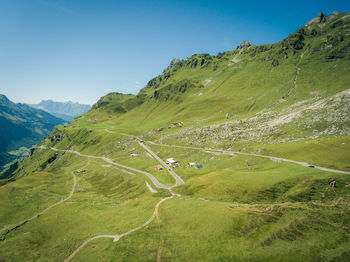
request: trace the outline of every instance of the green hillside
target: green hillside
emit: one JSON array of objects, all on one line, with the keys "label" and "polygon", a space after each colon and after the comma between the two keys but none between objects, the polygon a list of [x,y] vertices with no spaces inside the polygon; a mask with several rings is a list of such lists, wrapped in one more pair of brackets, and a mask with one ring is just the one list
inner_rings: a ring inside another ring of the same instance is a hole
[{"label": "green hillside", "polygon": [[320,15],[276,44],[254,46],[245,41],[237,49],[215,55],[197,54],[183,60],[174,59],[162,74],[152,79],[137,95],[114,93],[103,96],[86,114],[75,118],[69,126],[56,126],[49,135],[30,151],[30,155],[18,166],[11,180],[4,182],[0,189],[0,261],[335,261],[348,261],[350,257],[350,216],[348,211],[350,198],[350,13],[335,13],[331,16]]}]

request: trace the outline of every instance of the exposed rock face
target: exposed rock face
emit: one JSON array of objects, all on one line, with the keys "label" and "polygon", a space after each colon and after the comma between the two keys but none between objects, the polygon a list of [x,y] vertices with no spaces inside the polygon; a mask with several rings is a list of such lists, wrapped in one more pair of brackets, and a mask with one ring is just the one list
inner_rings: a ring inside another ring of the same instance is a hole
[{"label": "exposed rock face", "polygon": [[296,49],[297,50],[302,49],[304,45],[305,34],[305,30],[303,28],[299,29],[294,33],[290,35],[285,39],[283,40],[281,44],[281,48],[284,50],[290,49],[292,54],[294,54]]},{"label": "exposed rock face", "polygon": [[246,40],[244,41],[238,46],[237,46],[236,50],[237,49],[247,48],[252,45],[247,41]]},{"label": "exposed rock face", "polygon": [[315,23],[325,23],[328,19],[329,18],[325,13],[321,12],[320,12],[317,17],[316,17],[312,19],[307,23],[306,22],[306,26],[308,26]]},{"label": "exposed rock face", "polygon": [[172,67],[181,62],[181,60],[177,58],[175,58],[172,60],[171,61],[167,69],[171,68]]},{"label": "exposed rock face", "polygon": [[51,139],[51,142],[56,142],[56,143],[61,141],[63,139],[64,135],[59,134],[55,134]]},{"label": "exposed rock face", "polygon": [[4,95],[0,94],[0,106],[8,106],[10,104],[10,100]]},{"label": "exposed rock face", "polygon": [[340,14],[340,12],[339,12],[335,10],[335,12],[334,10],[330,18],[332,19],[336,16]]}]

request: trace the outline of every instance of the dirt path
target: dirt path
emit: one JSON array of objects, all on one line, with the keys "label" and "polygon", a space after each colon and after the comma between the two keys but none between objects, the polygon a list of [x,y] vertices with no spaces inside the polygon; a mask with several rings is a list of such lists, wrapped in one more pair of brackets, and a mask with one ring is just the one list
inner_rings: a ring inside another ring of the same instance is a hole
[{"label": "dirt path", "polygon": [[137,138],[136,136],[121,132],[116,131],[112,131],[108,129],[111,128],[112,128],[114,127],[110,127],[108,128],[105,128],[104,131],[106,131],[108,133],[113,134],[111,133],[115,133],[130,137]]},{"label": "dirt path", "polygon": [[110,133],[116,133],[113,131],[111,131],[106,128],[107,129],[103,129],[107,132]]},{"label": "dirt path", "polygon": [[[283,98],[284,99],[285,99],[290,96],[290,95],[293,91],[297,89],[297,82],[300,71],[301,70],[300,67],[299,68],[297,64],[296,66],[296,72],[293,82],[293,84],[292,89],[291,87]],[[300,64],[300,60],[299,62],[298,64]]]},{"label": "dirt path", "polygon": [[162,248],[164,244],[164,240],[161,234],[160,237],[160,241],[159,246],[157,252],[156,262],[160,262],[161,261],[162,253]]},{"label": "dirt path", "polygon": [[121,238],[126,236],[134,232],[143,228],[148,225],[152,222],[156,215],[158,215],[158,211],[160,204],[161,204],[166,201],[176,196],[174,195],[172,195],[172,196],[161,199],[156,205],[153,213],[149,220],[148,220],[143,224],[137,227],[122,234],[118,235],[115,236],[114,241],[115,242],[119,241]]},{"label": "dirt path", "polygon": [[76,249],[76,250],[64,261],[67,262],[71,261],[74,256],[83,248],[90,242],[96,239],[101,238],[113,238],[113,242],[117,242],[118,241],[122,238],[128,235],[145,227],[151,223],[158,214],[158,210],[160,205],[164,202],[176,196],[175,194],[171,196],[161,199],[156,205],[153,213],[151,217],[143,224],[137,227],[119,235],[101,235],[95,236],[83,242],[83,244]]},{"label": "dirt path", "polygon": [[87,240],[72,253],[65,261],[66,262],[71,261],[72,258],[83,248],[90,242],[96,239],[103,238],[113,238],[116,236],[112,235],[97,235],[99,236],[95,236]]},{"label": "dirt path", "polygon": [[[67,201],[68,200],[73,196],[75,190],[76,184],[76,177],[74,172],[77,170],[86,168],[89,164],[90,162],[90,158],[88,158],[88,160],[87,164],[82,167],[75,170],[71,172],[71,174],[73,177],[73,185],[71,190],[68,196],[65,198],[49,206],[43,210],[39,212],[30,218],[22,221],[14,225],[9,226],[4,228],[0,230],[0,235],[2,239],[3,238],[9,233],[14,230],[17,229],[27,223],[42,215],[52,208]],[[5,232],[3,233],[1,233],[1,232]]]},{"label": "dirt path", "polygon": [[238,58],[245,49],[243,48],[241,49],[240,50],[232,59],[231,62],[235,63],[239,63],[241,60]]}]

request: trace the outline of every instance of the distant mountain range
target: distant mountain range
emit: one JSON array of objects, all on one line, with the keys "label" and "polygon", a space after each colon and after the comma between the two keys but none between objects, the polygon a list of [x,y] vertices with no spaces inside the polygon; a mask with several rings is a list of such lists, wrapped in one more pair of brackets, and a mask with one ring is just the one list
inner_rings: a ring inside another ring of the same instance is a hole
[{"label": "distant mountain range", "polygon": [[91,108],[91,106],[87,104],[80,104],[76,102],[75,103],[70,101],[66,102],[57,102],[50,99],[51,100],[43,100],[38,104],[29,104],[31,107],[43,110],[57,117],[65,120],[71,122],[74,118],[75,117],[85,113],[86,112]]},{"label": "distant mountain range", "polygon": [[0,95],[0,178],[1,176],[1,172],[6,164],[14,160],[20,156],[17,154],[9,154],[10,151],[14,151],[24,147],[28,148],[37,143],[50,133],[52,128],[56,125],[63,124],[65,121],[54,116],[42,110],[33,108],[25,104],[18,103],[18,104],[12,102],[4,95]]}]

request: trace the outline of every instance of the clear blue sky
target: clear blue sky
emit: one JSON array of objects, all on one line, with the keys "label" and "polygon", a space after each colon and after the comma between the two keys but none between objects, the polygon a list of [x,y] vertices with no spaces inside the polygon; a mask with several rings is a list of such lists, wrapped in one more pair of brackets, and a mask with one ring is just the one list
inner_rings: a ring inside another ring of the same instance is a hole
[{"label": "clear blue sky", "polygon": [[247,40],[254,44],[271,43],[279,41],[317,15],[320,10],[330,15],[335,9],[341,12],[350,11],[350,1],[304,1],[295,0],[290,2],[278,1],[222,1],[218,0],[208,1],[182,0],[171,1],[163,0],[156,1],[80,0],[0,0],[0,92],[16,102],[37,103],[43,99],[52,99],[58,101],[70,100],[90,104],[94,103],[102,96],[111,91],[136,94],[152,78],[161,73],[173,58],[186,58],[195,53],[205,53],[216,54],[221,51],[233,50],[242,40]]}]

